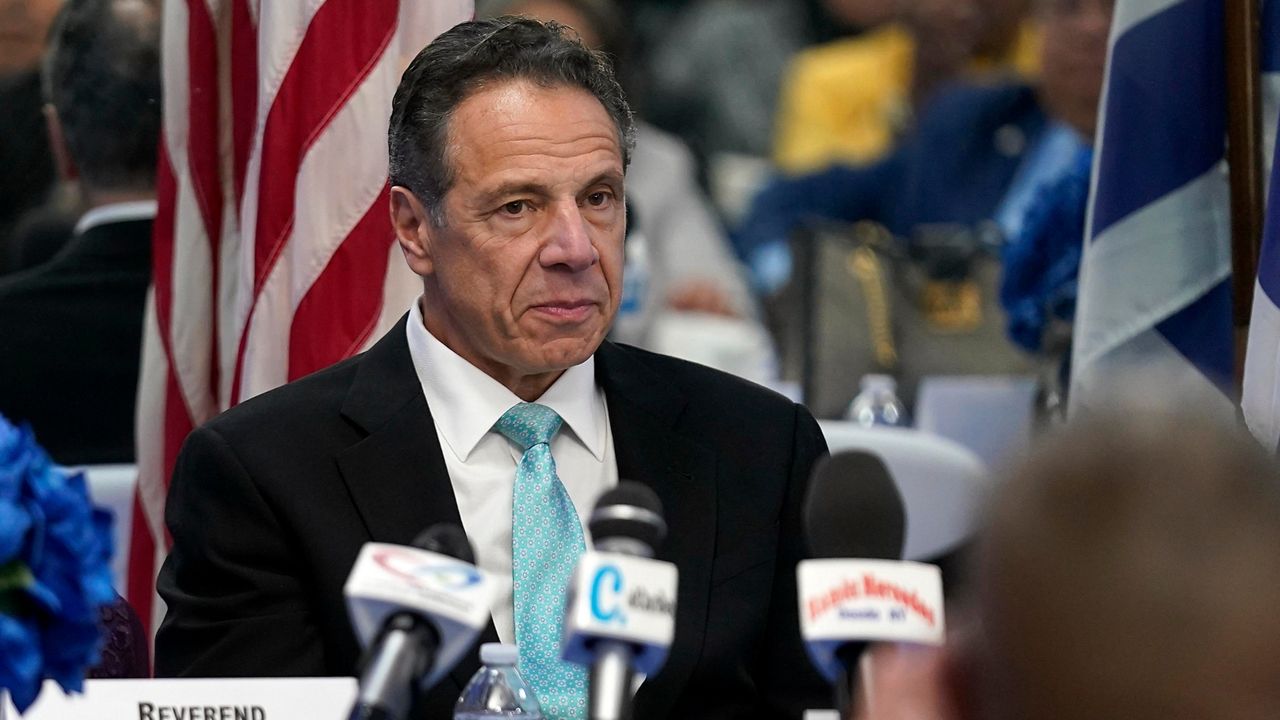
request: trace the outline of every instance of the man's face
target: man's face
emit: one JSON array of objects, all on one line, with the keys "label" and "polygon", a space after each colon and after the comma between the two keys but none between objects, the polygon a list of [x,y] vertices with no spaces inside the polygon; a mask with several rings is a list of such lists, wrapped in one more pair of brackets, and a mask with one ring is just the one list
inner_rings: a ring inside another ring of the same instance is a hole
[{"label": "man's face", "polygon": [[1094,134],[1107,52],[1107,40],[1113,7],[1113,0],[1046,0],[1042,6],[1042,20],[1044,31],[1040,96],[1049,113],[1088,137]]},{"label": "man's face", "polygon": [[[445,225],[439,228],[427,221],[417,200],[398,188],[393,193],[393,219],[411,267],[424,278],[424,319],[429,330],[455,352],[523,397],[538,394],[565,369],[584,361],[598,348],[611,324],[620,299],[625,225],[622,154],[616,127],[600,102],[584,90],[567,87],[546,88],[524,81],[509,81],[485,87],[461,102],[450,119],[447,158],[455,178],[443,201]],[[414,219],[404,213],[416,207]]]}]

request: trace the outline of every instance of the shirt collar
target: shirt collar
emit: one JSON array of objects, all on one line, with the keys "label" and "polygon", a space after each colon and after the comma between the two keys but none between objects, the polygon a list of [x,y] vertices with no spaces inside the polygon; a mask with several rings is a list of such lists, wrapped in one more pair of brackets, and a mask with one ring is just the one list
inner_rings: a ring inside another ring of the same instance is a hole
[{"label": "shirt collar", "polygon": [[110,223],[154,219],[157,213],[158,203],[154,200],[135,201],[105,204],[91,209],[81,216],[74,229],[74,235],[80,235],[97,226]]},{"label": "shirt collar", "polygon": [[[408,345],[415,369],[436,426],[445,442],[458,459],[465,462],[482,439],[507,410],[523,401],[503,385],[461,357],[426,330],[419,302],[415,302],[406,320]],[[577,440],[598,460],[603,461],[606,435],[604,395],[595,382],[594,355],[580,364],[569,368],[536,400],[557,412]]]}]

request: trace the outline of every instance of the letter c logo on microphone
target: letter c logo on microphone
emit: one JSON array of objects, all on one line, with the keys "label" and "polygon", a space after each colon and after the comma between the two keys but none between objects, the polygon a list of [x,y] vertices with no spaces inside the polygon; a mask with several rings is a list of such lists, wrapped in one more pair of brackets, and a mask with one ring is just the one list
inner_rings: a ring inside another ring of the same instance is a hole
[{"label": "letter c logo on microphone", "polygon": [[[621,596],[623,583],[621,571],[614,565],[604,565],[598,569],[591,583],[590,598],[590,604],[592,613],[595,618],[605,623],[614,622],[620,625],[625,625],[626,620],[618,605],[617,599]],[[609,593],[612,597],[613,601],[610,608],[606,610],[603,602],[605,593]]]}]

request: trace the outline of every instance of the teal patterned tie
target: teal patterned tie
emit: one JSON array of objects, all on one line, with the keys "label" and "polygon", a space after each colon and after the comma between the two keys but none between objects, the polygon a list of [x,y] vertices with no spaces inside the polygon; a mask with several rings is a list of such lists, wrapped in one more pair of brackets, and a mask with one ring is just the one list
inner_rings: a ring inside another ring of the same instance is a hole
[{"label": "teal patterned tie", "polygon": [[508,410],[493,427],[524,450],[515,475],[512,520],[512,560],[515,627],[522,675],[534,689],[545,717],[560,720],[584,718],[586,713],[587,674],[585,668],[559,659],[566,587],[577,562],[585,550],[584,536],[576,510],[558,476],[549,443],[562,424],[560,416],[547,406],[523,402]]}]

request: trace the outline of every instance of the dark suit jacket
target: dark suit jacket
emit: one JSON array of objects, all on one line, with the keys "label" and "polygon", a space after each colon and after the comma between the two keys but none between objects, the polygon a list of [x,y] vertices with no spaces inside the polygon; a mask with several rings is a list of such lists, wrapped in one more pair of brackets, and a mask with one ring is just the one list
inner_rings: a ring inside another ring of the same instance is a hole
[{"label": "dark suit jacket", "polygon": [[74,239],[51,261],[32,269],[0,279],[0,412],[15,422],[30,422],[37,438],[57,462],[64,464],[132,462],[134,457],[134,412],[146,294],[150,278],[151,220],[133,220],[96,225]]},{"label": "dark suit jacket", "polygon": [[[179,458],[168,501],[167,522],[175,543],[158,581],[169,611],[157,638],[156,669],[159,676],[352,675],[359,654],[340,590],[363,542],[405,543],[434,522],[461,522],[431,416],[448,408],[428,408],[413,368],[402,322],[365,354],[237,406],[191,434]],[[658,556],[679,566],[675,645],[663,670],[644,684],[637,695],[637,718],[785,717],[824,703],[825,691],[804,656],[798,633],[795,563],[801,558],[800,507],[811,466],[826,446],[809,412],[764,389],[704,367],[607,342],[597,353],[597,380],[606,392],[620,477],[651,485],[662,501],[671,531]],[[423,700],[421,717],[444,718],[478,662],[474,652]],[[497,640],[491,624],[485,641]]]}]

